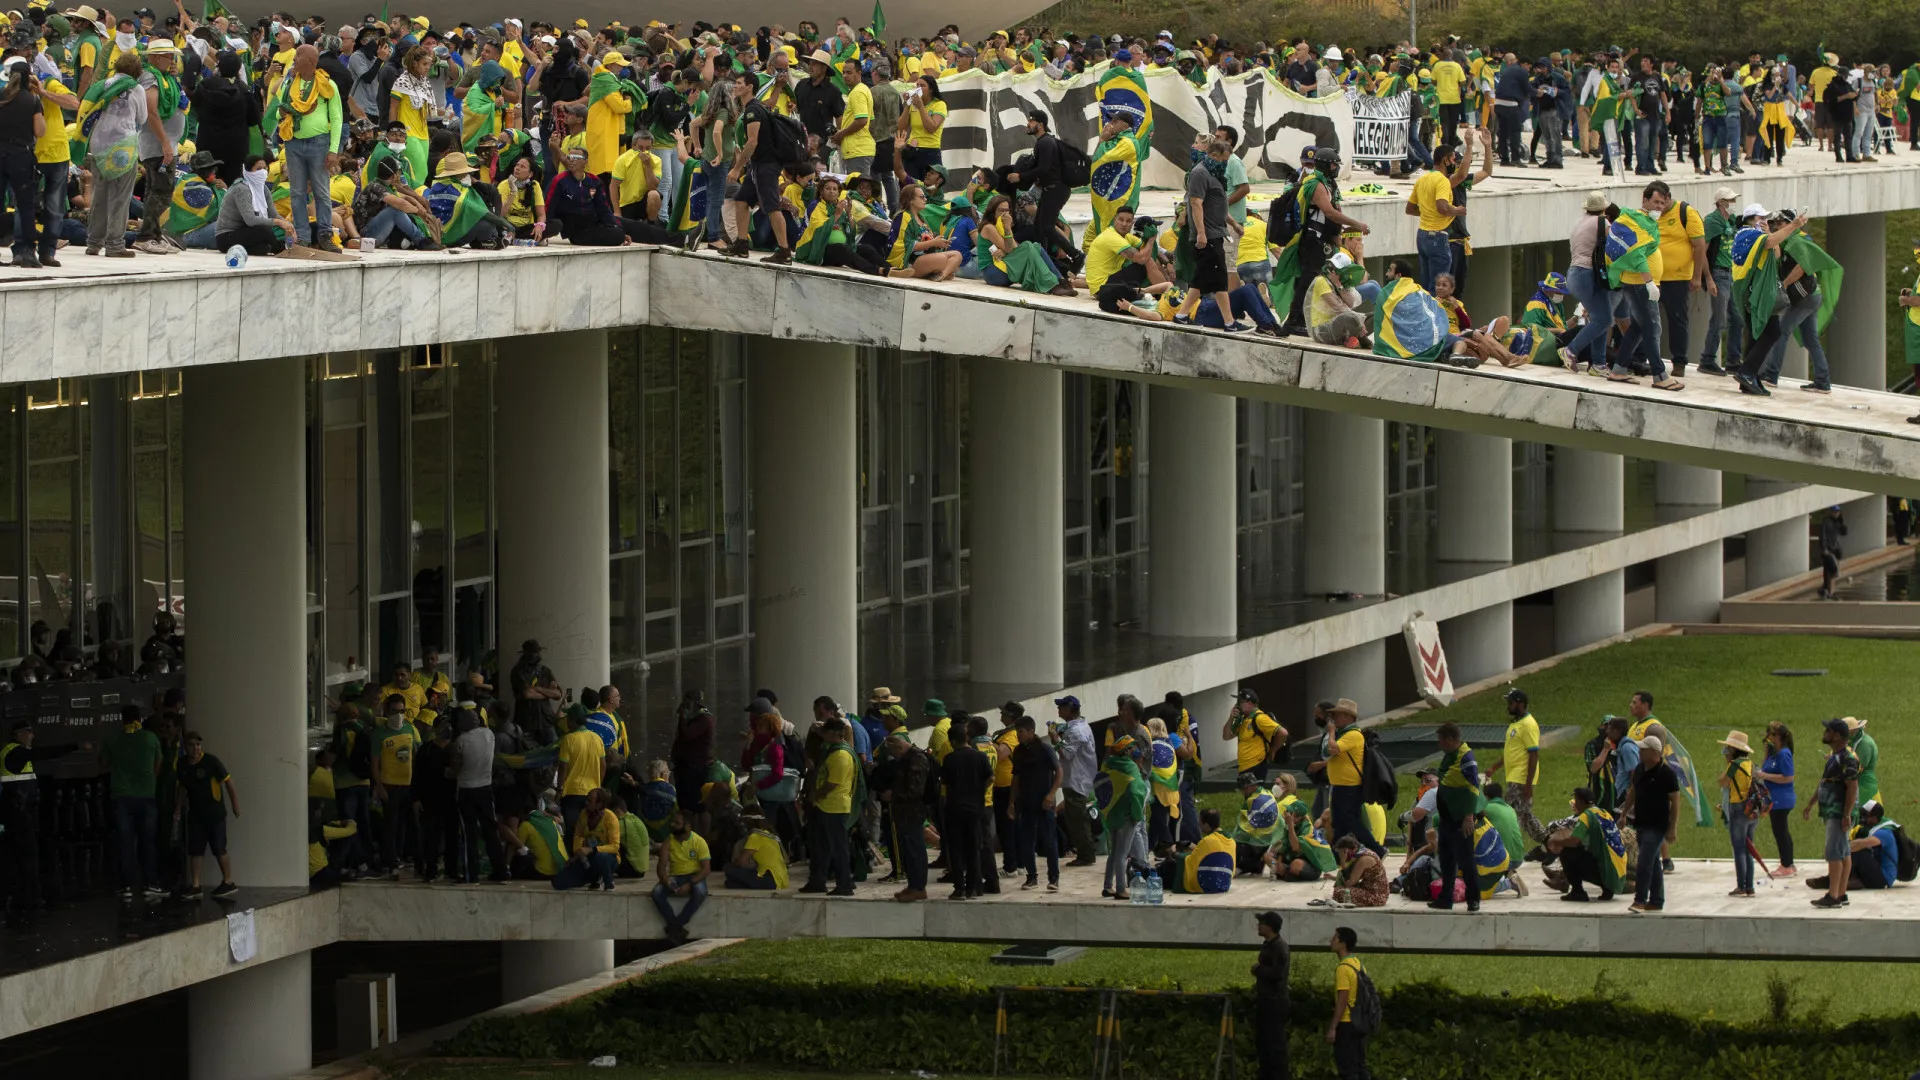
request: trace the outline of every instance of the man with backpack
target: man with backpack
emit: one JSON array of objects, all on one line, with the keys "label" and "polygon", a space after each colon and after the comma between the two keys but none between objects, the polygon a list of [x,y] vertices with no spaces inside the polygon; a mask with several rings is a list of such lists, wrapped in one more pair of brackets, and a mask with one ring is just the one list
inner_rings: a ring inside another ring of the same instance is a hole
[{"label": "man with backpack", "polygon": [[1331,754],[1325,771],[1326,781],[1330,786],[1330,807],[1332,818],[1332,841],[1350,835],[1377,855],[1384,857],[1385,849],[1367,824],[1364,807],[1365,797],[1362,786],[1367,749],[1365,739],[1357,724],[1357,704],[1351,699],[1341,698],[1327,711],[1336,729]]},{"label": "man with backpack", "polygon": [[903,728],[890,733],[883,744],[894,759],[891,782],[886,798],[894,833],[891,844],[896,870],[905,877],[905,887],[894,894],[894,900],[905,903],[926,900],[928,865],[924,831],[930,792],[937,792],[938,781],[930,754],[914,746]]},{"label": "man with backpack", "polygon": [[803,159],[804,141],[797,142],[792,120],[776,114],[765,102],[756,96],[752,80],[743,78],[734,81],[733,90],[742,109],[745,137],[739,152],[746,164],[733,168],[740,187],[731,205],[734,209],[737,236],[727,254],[744,257],[750,249],[750,209],[758,205],[766,215],[773,232],[777,251],[760,261],[777,265],[791,264],[793,257],[793,238],[788,235],[786,215],[780,213],[781,169]]},{"label": "man with backpack", "polygon": [[1860,824],[1853,829],[1849,843],[1851,854],[1849,887],[1867,890],[1887,889],[1896,881],[1909,881],[1914,879],[1913,846],[1900,825],[1886,818],[1884,807],[1878,800],[1869,800],[1860,805]]},{"label": "man with backpack", "polygon": [[[1086,153],[1062,143],[1050,130],[1048,115],[1036,108],[1028,113],[1027,133],[1035,138],[1029,165],[1006,173],[1006,183],[1017,188],[1034,187],[1039,189],[1032,224],[1032,237],[1051,254],[1068,243],[1058,230],[1059,216],[1077,183],[1086,184]],[[1077,262],[1077,252],[1067,262]]]},{"label": "man with backpack", "polygon": [[[1673,358],[1675,377],[1684,376],[1690,340],[1689,309],[1692,294],[1717,288],[1712,281],[1706,246],[1704,217],[1685,200],[1672,199],[1669,191],[1670,206],[1657,217],[1662,270],[1659,276],[1661,321],[1669,343],[1667,355]],[[1648,187],[1667,187],[1663,181],[1656,181]]]},{"label": "man with backpack", "polygon": [[1335,930],[1329,946],[1337,960],[1332,1018],[1326,1033],[1326,1041],[1333,1046],[1336,1069],[1339,1080],[1371,1080],[1365,1058],[1365,1041],[1378,1030],[1382,1011],[1378,992],[1359,959],[1352,955],[1357,946],[1357,935],[1351,927],[1341,926]]}]

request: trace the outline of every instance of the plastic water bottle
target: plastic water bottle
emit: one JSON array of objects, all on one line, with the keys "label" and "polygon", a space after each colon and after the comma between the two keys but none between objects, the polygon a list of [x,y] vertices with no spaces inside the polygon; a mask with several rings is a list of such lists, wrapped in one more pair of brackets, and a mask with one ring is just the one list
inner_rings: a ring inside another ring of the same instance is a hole
[{"label": "plastic water bottle", "polygon": [[1131,874],[1129,885],[1129,896],[1131,904],[1144,905],[1148,903],[1145,881],[1140,871],[1134,870]]},{"label": "plastic water bottle", "polygon": [[248,259],[248,253],[244,246],[236,244],[225,251],[225,265],[230,269],[240,270],[246,267]]},{"label": "plastic water bottle", "polygon": [[1163,883],[1157,871],[1149,871],[1146,876],[1147,903],[1151,905],[1161,905],[1164,900],[1164,892]]}]

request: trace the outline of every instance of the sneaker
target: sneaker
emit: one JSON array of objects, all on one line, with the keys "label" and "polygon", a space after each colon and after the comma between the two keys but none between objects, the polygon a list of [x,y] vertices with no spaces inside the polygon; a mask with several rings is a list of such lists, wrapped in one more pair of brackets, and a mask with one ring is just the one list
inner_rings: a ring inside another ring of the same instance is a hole
[{"label": "sneaker", "polygon": [[[1193,319],[1189,316],[1177,313],[1173,316],[1171,321],[1178,325],[1187,326],[1194,325]],[[1916,422],[1920,422],[1920,418],[1916,418]]]},{"label": "sneaker", "polygon": [[50,255],[38,257],[40,266],[47,268],[58,268],[62,265],[58,259]]},{"label": "sneaker", "polygon": [[782,248],[762,258],[760,262],[773,265],[790,265],[793,261],[793,254],[791,250]]},{"label": "sneaker", "polygon": [[1829,895],[1824,895],[1810,902],[1811,906],[1818,908],[1833,908],[1843,906],[1845,900],[1837,900]]},{"label": "sneaker", "polygon": [[224,899],[232,896],[239,891],[237,884],[231,881],[224,881],[212,890],[210,895],[215,899]]},{"label": "sneaker", "polygon": [[1821,385],[1813,383],[1806,383],[1799,388],[1806,392],[1825,395],[1830,395],[1832,391],[1831,385]]},{"label": "sneaker", "polygon": [[604,891],[609,892],[615,891],[616,885],[614,880],[609,879],[604,884]]},{"label": "sneaker", "polygon": [[894,894],[894,900],[904,903],[920,902],[928,900],[928,893],[924,890],[904,889]]},{"label": "sneaker", "polygon": [[125,248],[114,250],[108,250],[104,253],[104,257],[119,259],[131,259],[136,257],[133,250]]},{"label": "sneaker", "polygon": [[1795,877],[1797,873],[1796,867],[1790,865],[1782,865],[1776,867],[1770,871],[1768,876],[1775,879]]},{"label": "sneaker", "polygon": [[150,899],[156,899],[161,898],[167,895],[167,890],[156,884],[150,884],[145,887],[144,891],[144,895]]},{"label": "sneaker", "polygon": [[1583,890],[1579,891],[1570,891],[1560,897],[1563,902],[1579,902],[1583,903],[1592,901],[1592,897]]},{"label": "sneaker", "polygon": [[1060,888],[1058,881],[1049,881],[1046,886],[1046,891],[1053,893],[1059,892]]},{"label": "sneaker", "polygon": [[136,251],[146,254],[155,255],[166,255],[172,253],[172,249],[159,240],[142,240],[136,242],[133,246]]},{"label": "sneaker", "polygon": [[1735,372],[1734,377],[1742,394],[1765,397],[1770,395],[1770,391],[1756,379],[1742,372]]},{"label": "sneaker", "polygon": [[1663,857],[1661,861],[1663,872],[1669,874],[1675,873],[1676,869],[1674,861],[1668,857]]},{"label": "sneaker", "polygon": [[999,872],[999,876],[1004,879],[1020,876],[1021,871],[1014,869],[1002,868]]},{"label": "sneaker", "polygon": [[89,246],[85,248],[85,254],[89,256],[100,256],[102,253],[102,248],[97,246]]},{"label": "sneaker", "polygon": [[1714,362],[1702,362],[1696,365],[1696,371],[1700,374],[1715,376],[1726,376],[1730,374],[1729,370]]},{"label": "sneaker", "polygon": [[831,891],[828,895],[838,897],[851,897],[855,896],[855,890],[850,887],[843,889],[837,888]]},{"label": "sneaker", "polygon": [[600,891],[602,887],[602,883],[599,881],[590,881],[587,887],[589,891]]},{"label": "sneaker", "polygon": [[1245,333],[1253,330],[1253,325],[1242,321],[1237,320],[1223,328],[1227,333]]},{"label": "sneaker", "polygon": [[1022,883],[1021,888],[1023,891],[1032,890],[1038,887],[1039,883],[1037,877],[1030,877]]}]

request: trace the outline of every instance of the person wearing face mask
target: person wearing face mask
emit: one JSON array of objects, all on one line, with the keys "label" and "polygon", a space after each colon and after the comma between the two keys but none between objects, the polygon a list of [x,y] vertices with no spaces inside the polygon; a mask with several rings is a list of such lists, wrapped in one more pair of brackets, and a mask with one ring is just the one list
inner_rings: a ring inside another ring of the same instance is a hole
[{"label": "person wearing face mask", "polygon": [[172,41],[158,38],[147,47],[143,71],[137,80],[145,95],[148,116],[138,136],[138,156],[145,177],[144,210],[135,249],[150,254],[170,254],[182,250],[167,239],[161,223],[170,201],[176,173],[174,167],[175,149],[184,134],[187,105],[178,75],[178,52]]},{"label": "person wearing face mask", "polygon": [[376,142],[366,157],[361,171],[363,183],[380,176],[382,162],[391,159],[400,162],[400,179],[411,187],[419,187],[422,178],[412,174],[412,159],[408,156],[406,126],[402,121],[396,120],[388,123],[382,138]]},{"label": "person wearing face mask", "polygon": [[[1006,173],[1007,187],[1039,187],[1039,197],[1034,213],[1031,235],[1053,256],[1056,250],[1065,247],[1066,261],[1077,265],[1079,254],[1058,232],[1059,215],[1071,194],[1071,189],[1064,181],[1060,141],[1050,132],[1047,114],[1037,109],[1028,114],[1027,133],[1034,137],[1031,160],[1024,170],[1016,169]],[[1003,193],[1012,195],[1013,191],[1003,189]]]},{"label": "person wearing face mask", "polygon": [[[689,939],[687,925],[706,898],[708,891],[707,881],[711,870],[711,856],[708,841],[693,831],[685,811],[676,811],[672,823],[671,834],[661,848],[657,866],[658,881],[652,891],[652,899],[665,924],[666,937],[677,945]],[[674,913],[670,900],[674,897],[686,897],[686,903],[679,915]]]},{"label": "person wearing face mask", "polygon": [[131,18],[120,18],[116,25],[116,30],[110,48],[107,60],[108,65],[112,67],[122,55],[138,55],[139,36],[136,22]]},{"label": "person wearing face mask", "polygon": [[422,743],[418,731],[406,718],[406,699],[398,694],[387,694],[382,703],[382,723],[372,734],[374,767],[373,799],[385,807],[380,842],[380,856],[390,880],[400,880],[399,867],[414,843],[412,783],[413,779],[413,760]]},{"label": "person wearing face mask", "polygon": [[193,115],[198,119],[197,149],[207,152],[219,162],[214,173],[228,188],[241,183],[250,134],[262,120],[262,107],[258,96],[251,92],[241,77],[242,59],[233,52],[222,52],[217,56],[215,72],[203,72],[190,96]]},{"label": "person wearing face mask", "polygon": [[268,189],[267,158],[257,154],[249,157],[239,186],[231,190],[223,201],[216,223],[216,249],[226,251],[237,245],[245,248],[249,255],[275,255],[285,248],[284,237],[291,234],[291,222],[274,215],[274,205]]}]

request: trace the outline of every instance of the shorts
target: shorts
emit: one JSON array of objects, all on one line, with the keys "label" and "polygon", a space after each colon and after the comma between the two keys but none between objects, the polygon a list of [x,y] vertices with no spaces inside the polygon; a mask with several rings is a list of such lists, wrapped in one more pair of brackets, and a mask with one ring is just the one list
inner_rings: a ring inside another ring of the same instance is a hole
[{"label": "shorts", "polygon": [[1206,294],[1225,292],[1229,286],[1225,263],[1224,241],[1209,240],[1207,247],[1195,249],[1195,267],[1190,287]]},{"label": "shorts", "polygon": [[1243,283],[1257,284],[1270,283],[1272,279],[1272,263],[1269,259],[1238,264],[1235,271]]},{"label": "shorts", "polygon": [[1850,825],[1844,818],[1824,818],[1825,830],[1824,859],[1829,862],[1845,861],[1850,857]]},{"label": "shorts", "polygon": [[224,804],[215,811],[188,811],[187,850],[190,856],[197,857],[210,851],[217,858],[227,855],[227,821]]},{"label": "shorts", "polygon": [[1816,130],[1831,127],[1831,117],[1829,105],[1823,102],[1817,102],[1814,108],[1814,125]]},{"label": "shorts", "polygon": [[1110,276],[1095,293],[1095,298],[1101,311],[1111,314],[1122,314],[1121,304],[1137,300],[1142,294],[1139,286],[1146,282],[1146,268],[1136,263],[1130,263]]},{"label": "shorts", "polygon": [[778,206],[781,166],[777,161],[749,161],[745,174],[736,194],[730,192],[729,197],[745,204],[767,210]]}]

